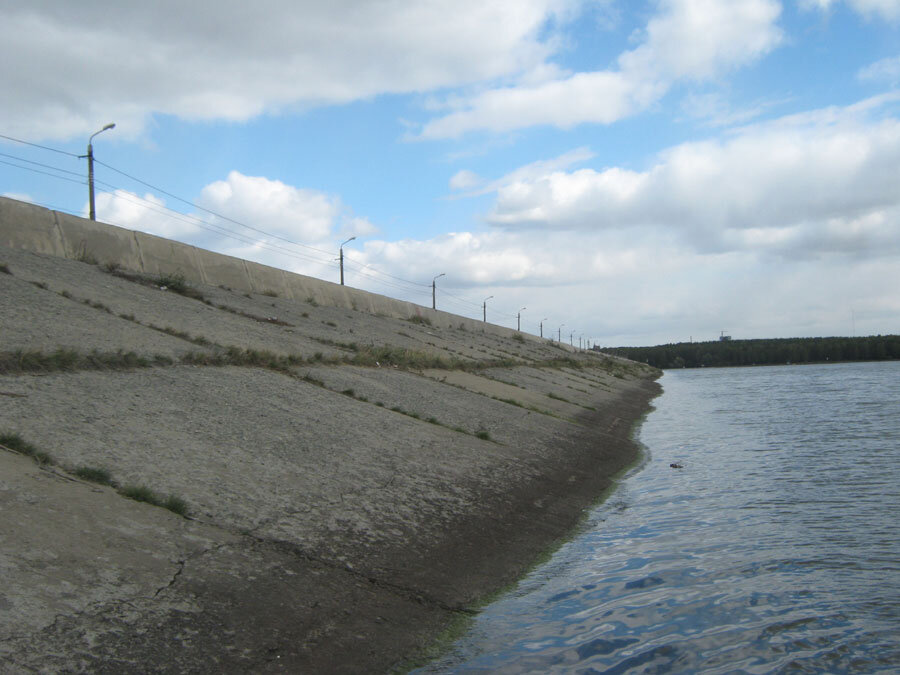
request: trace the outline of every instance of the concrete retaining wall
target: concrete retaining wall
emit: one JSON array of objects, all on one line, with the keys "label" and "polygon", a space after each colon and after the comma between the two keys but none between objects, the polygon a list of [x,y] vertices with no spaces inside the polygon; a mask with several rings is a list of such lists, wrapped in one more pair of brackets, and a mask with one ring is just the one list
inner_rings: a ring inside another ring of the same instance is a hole
[{"label": "concrete retaining wall", "polygon": [[220,254],[156,236],[82,218],[0,196],[0,246],[23,249],[55,256],[104,264],[115,263],[127,270],[157,275],[179,274],[192,283],[223,285],[238,291],[259,293],[273,291],[284,297],[300,300],[312,299],[320,305],[346,308],[403,319],[418,315],[429,319],[437,325],[464,327],[469,330],[483,330],[505,336],[515,334],[515,330],[372,293]]}]

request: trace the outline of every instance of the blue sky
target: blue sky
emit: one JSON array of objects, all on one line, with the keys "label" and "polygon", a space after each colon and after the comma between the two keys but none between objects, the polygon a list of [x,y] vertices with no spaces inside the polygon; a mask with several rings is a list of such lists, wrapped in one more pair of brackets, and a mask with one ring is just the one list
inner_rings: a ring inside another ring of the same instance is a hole
[{"label": "blue sky", "polygon": [[[452,2],[301,2],[284,0],[132,3],[0,0],[0,84],[6,93],[0,120],[0,193],[78,214],[87,214],[84,155],[87,138],[109,121],[118,126],[95,138],[98,219],[329,280],[338,280],[337,249],[345,239],[347,284],[429,305],[431,279],[438,274],[438,307],[477,318],[488,295],[488,321],[513,327],[521,307],[523,331],[561,331],[565,338],[615,347],[715,338],[723,329],[737,338],[900,333],[900,56],[900,0],[456,0]],[[19,139],[72,154],[62,154],[9,139]]]}]

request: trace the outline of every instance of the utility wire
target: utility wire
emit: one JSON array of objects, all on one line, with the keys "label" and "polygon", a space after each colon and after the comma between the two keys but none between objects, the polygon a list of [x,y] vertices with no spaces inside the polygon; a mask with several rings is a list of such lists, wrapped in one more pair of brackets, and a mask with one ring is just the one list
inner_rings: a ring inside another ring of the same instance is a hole
[{"label": "utility wire", "polygon": [[25,166],[18,165],[8,161],[0,160],[0,163],[20,169],[48,176],[62,180],[83,185],[86,181],[69,178],[38,169]]},{"label": "utility wire", "polygon": [[0,138],[42,149],[62,154],[75,158],[79,158],[80,156],[76,154],[61,150],[49,147],[26,141],[6,135],[0,134]]},{"label": "utility wire", "polygon": [[[293,251],[269,242],[257,239],[178,211],[164,205],[156,204],[103,181],[95,180],[95,185],[103,185],[113,191],[107,193],[115,197],[175,220],[195,225],[201,228],[260,248],[322,265],[336,266],[333,260],[325,260],[297,251]],[[275,239],[328,256],[334,254],[252,226],[190,201],[123,171],[94,157],[94,162],[148,188],[213,216],[268,237]],[[348,259],[344,267],[357,267],[356,273],[375,283],[407,292],[415,291],[421,293],[432,285],[413,281],[384,272],[368,265],[362,266]],[[0,152],[2,156],[79,177],[74,179],[1,160],[3,164],[79,184],[85,184],[79,173]],[[84,156],[1,134],[0,138],[79,159]],[[459,297],[442,290],[441,292],[462,304],[477,308],[481,305]],[[372,274],[387,277],[395,282],[377,278]],[[516,317],[496,310],[500,316]]]},{"label": "utility wire", "polygon": [[37,166],[54,170],[63,173],[65,173],[77,176],[82,179],[80,182],[84,183],[85,181],[82,173],[64,169],[54,166],[37,162],[13,155],[5,153],[0,153],[0,156],[5,157]]}]

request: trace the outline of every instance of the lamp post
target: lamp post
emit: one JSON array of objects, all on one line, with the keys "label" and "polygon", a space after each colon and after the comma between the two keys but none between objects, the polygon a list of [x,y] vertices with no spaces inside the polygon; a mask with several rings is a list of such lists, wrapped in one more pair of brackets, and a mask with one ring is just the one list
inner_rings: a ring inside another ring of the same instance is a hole
[{"label": "lamp post", "polygon": [[517,316],[517,331],[520,332],[521,330],[521,311],[523,311],[528,308],[527,307],[523,307],[518,311]]},{"label": "lamp post", "polygon": [[565,324],[561,324],[558,329],[558,343],[562,342],[561,341],[561,328],[566,325]]},{"label": "lamp post", "polygon": [[540,325],[540,336],[542,339],[543,335],[543,322],[547,320],[547,318],[545,318],[541,320]]},{"label": "lamp post", "polygon": [[101,129],[90,136],[87,148],[88,170],[89,204],[89,216],[91,220],[96,220],[95,206],[94,189],[93,160],[92,140],[97,135],[107,130],[115,128],[115,123],[109,123]]},{"label": "lamp post", "polygon": [[573,336],[575,331],[573,330],[570,334],[570,346],[573,346]]},{"label": "lamp post", "polygon": [[483,302],[483,320],[486,324],[486,304],[487,300],[491,299],[495,296],[488,296]]},{"label": "lamp post", "polygon": [[343,242],[340,246],[340,253],[339,257],[340,265],[340,284],[344,286],[344,269],[343,262],[344,258],[343,253],[343,246],[357,238],[355,236]]},{"label": "lamp post", "polygon": [[432,308],[436,310],[436,279],[445,276],[445,273],[442,273],[434,277],[432,284]]}]

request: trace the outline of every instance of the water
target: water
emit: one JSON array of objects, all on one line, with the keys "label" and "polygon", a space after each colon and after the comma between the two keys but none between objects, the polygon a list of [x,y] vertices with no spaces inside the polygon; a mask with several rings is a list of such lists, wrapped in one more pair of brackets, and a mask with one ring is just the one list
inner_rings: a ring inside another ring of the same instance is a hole
[{"label": "water", "polygon": [[664,390],[638,436],[648,451],[646,462],[623,480],[614,495],[593,512],[585,531],[510,593],[485,609],[449,655],[420,672],[565,673],[899,673],[900,665],[900,362],[668,371],[662,379]]}]

